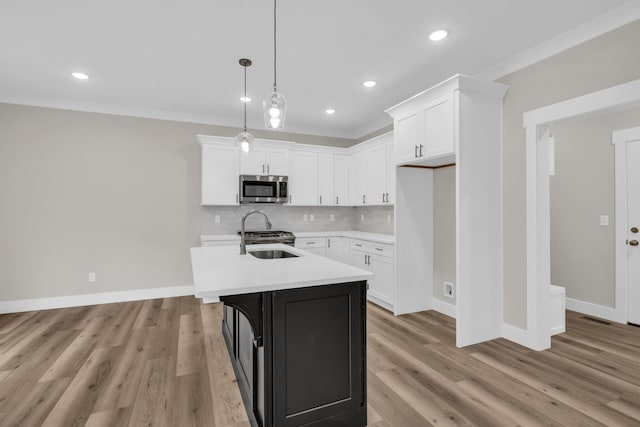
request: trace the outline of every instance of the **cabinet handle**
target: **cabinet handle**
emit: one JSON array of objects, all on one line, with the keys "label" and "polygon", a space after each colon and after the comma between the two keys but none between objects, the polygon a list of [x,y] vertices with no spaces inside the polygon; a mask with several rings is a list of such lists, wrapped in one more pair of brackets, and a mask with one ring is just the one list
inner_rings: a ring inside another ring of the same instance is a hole
[{"label": "cabinet handle", "polygon": [[367,265],[367,256],[368,255],[364,254],[364,264]]},{"label": "cabinet handle", "polygon": [[326,247],[330,248],[330,239],[331,238],[327,239],[327,244],[328,246]]},{"label": "cabinet handle", "polygon": [[240,194],[236,193],[236,203],[239,203],[239,195]]},{"label": "cabinet handle", "polygon": [[366,204],[366,195],[363,195],[363,204]]},{"label": "cabinet handle", "polygon": [[320,195],[319,198],[319,203],[322,204],[322,195]]},{"label": "cabinet handle", "polygon": [[267,173],[270,173],[270,166],[271,165],[267,164]]},{"label": "cabinet handle", "polygon": [[308,241],[310,242],[306,242],[307,245],[317,243],[313,241]]},{"label": "cabinet handle", "polygon": [[355,246],[359,247],[363,246],[360,244],[354,244]]},{"label": "cabinet handle", "polygon": [[414,147],[414,157],[417,158],[418,156],[418,147],[416,144]]},{"label": "cabinet handle", "polygon": [[289,195],[289,203],[291,203],[292,199],[292,197],[290,193]]},{"label": "cabinet handle", "polygon": [[262,168],[263,175],[265,172],[265,166],[263,163]]},{"label": "cabinet handle", "polygon": [[421,144],[420,143],[419,154],[421,158],[423,155],[423,150],[424,146]]},{"label": "cabinet handle", "polygon": [[376,248],[378,247],[374,248],[375,250],[379,251],[383,251],[383,249],[381,248]]},{"label": "cabinet handle", "polygon": [[336,205],[340,204],[339,203],[339,199],[337,195],[336,197]]}]

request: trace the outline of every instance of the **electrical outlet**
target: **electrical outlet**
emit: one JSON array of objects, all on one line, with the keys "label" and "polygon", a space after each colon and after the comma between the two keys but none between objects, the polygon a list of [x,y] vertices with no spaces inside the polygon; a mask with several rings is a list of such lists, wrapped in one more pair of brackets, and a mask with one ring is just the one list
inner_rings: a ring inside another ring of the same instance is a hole
[{"label": "electrical outlet", "polygon": [[607,215],[601,215],[600,218],[600,226],[609,226],[609,216]]},{"label": "electrical outlet", "polygon": [[95,283],[96,281],[96,273],[94,272],[90,272],[88,275],[88,279],[89,283]]},{"label": "electrical outlet", "polygon": [[443,287],[443,292],[444,296],[453,299],[454,297],[454,284],[449,282],[444,282]]},{"label": "electrical outlet", "polygon": [[308,222],[308,216],[307,214],[303,214],[303,220],[304,222]]},{"label": "electrical outlet", "polygon": [[330,214],[330,221],[333,222],[335,221],[335,216],[334,214]]},{"label": "electrical outlet", "polygon": [[361,214],[360,220],[363,221],[364,221],[365,216],[363,215],[365,214]]},{"label": "electrical outlet", "polygon": [[220,222],[220,215],[215,215],[214,219],[215,221],[215,223],[219,224]]},{"label": "electrical outlet", "polygon": [[310,214],[310,217],[309,215],[310,222],[314,222],[315,221],[315,217],[314,214]]}]

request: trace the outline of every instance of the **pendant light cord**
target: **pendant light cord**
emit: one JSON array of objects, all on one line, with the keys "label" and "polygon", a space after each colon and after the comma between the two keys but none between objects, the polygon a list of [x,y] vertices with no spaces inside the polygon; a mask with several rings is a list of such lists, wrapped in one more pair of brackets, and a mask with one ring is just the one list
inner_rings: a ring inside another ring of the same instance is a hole
[{"label": "pendant light cord", "polygon": [[274,88],[278,87],[277,86],[277,49],[276,37],[277,29],[277,15],[276,10],[277,12],[276,4],[277,0],[274,0],[274,39],[273,37],[274,43]]},{"label": "pendant light cord", "polygon": [[247,94],[247,65],[243,65],[244,71],[244,98],[245,98],[243,102],[244,106],[244,125],[243,129],[245,133],[247,131],[247,127],[246,123],[247,123],[246,119],[247,113],[247,102],[246,98]]}]

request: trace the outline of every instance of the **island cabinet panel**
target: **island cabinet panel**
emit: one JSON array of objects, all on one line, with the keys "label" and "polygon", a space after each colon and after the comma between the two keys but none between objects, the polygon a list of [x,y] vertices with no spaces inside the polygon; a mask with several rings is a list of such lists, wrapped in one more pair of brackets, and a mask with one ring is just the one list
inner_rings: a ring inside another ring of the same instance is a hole
[{"label": "island cabinet panel", "polygon": [[[366,281],[354,282],[232,296],[221,300],[237,308],[225,307],[223,330],[237,379],[252,426],[292,427],[297,426],[324,426],[365,427],[366,421]],[[256,316],[256,310],[247,310],[257,300],[261,305],[260,320],[249,318]],[[255,340],[252,325],[262,325],[262,341]]]}]

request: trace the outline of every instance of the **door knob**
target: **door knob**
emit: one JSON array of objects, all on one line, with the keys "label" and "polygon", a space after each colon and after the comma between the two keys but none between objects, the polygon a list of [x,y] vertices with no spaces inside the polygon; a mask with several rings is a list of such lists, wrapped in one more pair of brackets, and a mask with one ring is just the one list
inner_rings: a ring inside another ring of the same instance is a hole
[{"label": "door knob", "polygon": [[632,240],[628,242],[629,245],[634,246],[638,246],[639,242],[636,240]]},{"label": "door knob", "polygon": [[639,231],[637,227],[633,227],[629,230],[633,233],[638,233],[638,231]]}]

